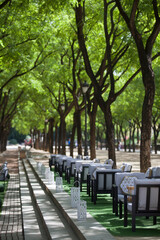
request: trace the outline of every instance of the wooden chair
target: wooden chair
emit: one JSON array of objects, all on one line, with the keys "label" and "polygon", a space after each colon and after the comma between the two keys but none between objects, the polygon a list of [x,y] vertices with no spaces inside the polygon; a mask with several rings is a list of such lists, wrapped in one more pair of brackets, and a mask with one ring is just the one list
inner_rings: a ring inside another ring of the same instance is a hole
[{"label": "wooden chair", "polygon": [[132,201],[128,203],[128,198],[126,194],[124,197],[124,226],[125,228],[128,224],[128,212],[130,212],[132,216],[132,231],[134,232],[136,229],[136,217],[139,216],[153,217],[153,224],[156,224],[156,220],[157,216],[160,216],[160,180],[154,179],[136,179],[134,182],[134,193],[132,196]]}]

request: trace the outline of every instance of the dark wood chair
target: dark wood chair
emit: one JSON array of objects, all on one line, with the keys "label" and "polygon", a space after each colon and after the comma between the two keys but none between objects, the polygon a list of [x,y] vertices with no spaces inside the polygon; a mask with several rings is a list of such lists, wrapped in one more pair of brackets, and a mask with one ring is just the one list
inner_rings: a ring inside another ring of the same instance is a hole
[{"label": "dark wood chair", "polygon": [[83,166],[82,164],[82,172],[77,172],[77,180],[80,184],[80,191],[82,191],[82,185],[83,183],[87,183],[87,178],[89,167],[90,166]]},{"label": "dark wood chair", "polygon": [[75,162],[71,162],[71,166],[70,167],[66,167],[65,174],[65,179],[66,179],[69,184],[70,182],[71,177],[74,177],[74,181],[78,180],[76,179],[75,178]]},{"label": "dark wood chair", "polygon": [[96,205],[97,198],[97,194],[102,194],[106,193],[107,194],[111,194],[112,196],[112,185],[114,184],[115,180],[115,175],[116,171],[112,170],[108,170],[104,171],[97,171],[96,174],[96,179],[93,179],[91,183],[92,193],[91,199]]},{"label": "dark wood chair", "polygon": [[128,212],[130,212],[132,216],[132,231],[134,232],[136,229],[136,217],[140,216],[153,217],[153,224],[156,224],[156,220],[157,216],[160,216],[160,180],[136,179],[138,180],[135,180],[134,188],[134,193],[132,196],[132,201],[128,203],[128,195],[124,195],[124,226],[125,228],[128,224]]},{"label": "dark wood chair", "polygon": [[55,166],[56,156],[56,154],[51,154],[49,160],[49,165],[51,171],[52,166]]},{"label": "dark wood chair", "polygon": [[[119,215],[120,218],[122,218],[122,205],[124,201],[124,197],[125,191],[123,191],[122,184],[124,180],[128,178],[132,178],[136,177],[138,179],[144,179],[145,177],[145,173],[135,172],[122,172],[120,173],[116,173],[115,176],[115,184],[113,184],[113,193],[112,197],[113,205],[113,214],[114,212],[117,217]],[[119,201],[121,198],[121,202]],[[118,215],[118,211],[119,209],[119,213]]]}]

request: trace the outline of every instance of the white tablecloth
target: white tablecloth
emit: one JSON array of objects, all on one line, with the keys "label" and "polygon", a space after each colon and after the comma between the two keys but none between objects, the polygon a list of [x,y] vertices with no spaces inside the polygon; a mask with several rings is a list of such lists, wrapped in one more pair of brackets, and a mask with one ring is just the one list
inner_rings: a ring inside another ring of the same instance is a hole
[{"label": "white tablecloth", "polygon": [[55,158],[57,159],[55,161],[57,164],[60,158],[61,157],[65,155],[57,154]]},{"label": "white tablecloth", "polygon": [[74,162],[82,161],[82,160],[71,158],[70,160],[68,157],[67,162],[67,168],[70,168],[71,167],[71,163],[76,163]]},{"label": "white tablecloth", "polygon": [[92,176],[93,176],[95,180],[96,178],[96,173],[99,172],[114,172],[112,173],[122,172],[122,170],[118,169],[112,169],[100,168],[96,168],[95,171],[94,171]]},{"label": "white tablecloth", "polygon": [[103,168],[108,169],[112,169],[112,165],[110,164],[95,163],[91,163],[89,166],[89,174],[92,176],[93,173],[96,168]]},{"label": "white tablecloth", "polygon": [[76,172],[80,171],[81,173],[83,166],[88,166],[92,163],[94,162],[91,160],[81,160],[75,163],[76,171]]},{"label": "white tablecloth", "polygon": [[59,165],[63,165],[63,160],[72,159],[74,158],[68,156],[62,155],[61,155],[57,158],[56,163],[57,161]]}]

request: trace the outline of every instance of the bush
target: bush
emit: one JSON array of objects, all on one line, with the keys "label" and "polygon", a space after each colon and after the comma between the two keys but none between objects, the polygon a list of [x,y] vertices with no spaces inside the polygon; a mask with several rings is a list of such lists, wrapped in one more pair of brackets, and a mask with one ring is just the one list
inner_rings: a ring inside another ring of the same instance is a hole
[{"label": "bush", "polygon": [[12,139],[8,142],[11,144],[17,144],[17,140],[16,139]]}]

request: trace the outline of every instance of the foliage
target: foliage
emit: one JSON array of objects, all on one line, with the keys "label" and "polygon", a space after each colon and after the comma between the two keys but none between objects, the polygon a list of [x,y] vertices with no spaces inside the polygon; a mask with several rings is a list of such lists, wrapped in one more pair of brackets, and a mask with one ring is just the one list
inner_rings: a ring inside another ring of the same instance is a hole
[{"label": "foliage", "polygon": [[[10,1],[1,9],[0,22],[0,90],[2,94],[0,100],[0,104],[4,103],[5,95],[9,98],[7,104],[3,105],[4,113],[0,107],[0,118],[5,117],[20,133],[29,134],[31,129],[37,128],[43,132],[45,120],[53,117],[57,124],[60,120],[60,114],[58,110],[59,104],[64,102],[64,88],[68,106],[74,98],[69,90],[74,88],[72,63],[73,57],[71,47],[74,41],[75,56],[79,50],[75,17],[75,8],[77,5],[77,0],[57,0],[53,1],[49,0],[31,0],[18,1]],[[110,34],[111,54],[111,59],[114,64],[118,51],[124,47],[129,46],[124,56],[117,61],[113,66],[115,93],[117,93],[140,65],[138,60],[138,56],[133,39],[119,13],[117,8],[114,7],[114,1],[106,1],[108,4],[107,27]],[[94,74],[97,73],[101,64],[105,54],[106,42],[104,31],[104,6],[103,1],[87,0],[85,4],[84,33],[88,54]],[[127,125],[129,119],[134,119],[140,126],[143,95],[144,90],[141,83],[141,76],[140,73],[135,81],[129,86],[122,95],[118,97],[112,107],[112,111],[115,122],[122,122]],[[150,11],[150,3],[144,0],[139,3],[139,11],[136,17],[136,25],[138,29],[144,36],[143,41],[145,42],[151,32],[154,22],[153,11]],[[80,82],[76,80],[78,90],[80,87],[80,83],[84,81],[90,82],[89,78],[86,72],[83,60],[80,53],[77,63],[75,71],[76,78],[80,78]],[[111,81],[107,66],[108,62],[106,60],[106,68],[103,74],[106,78],[102,90],[107,89],[101,93],[104,101],[107,101],[111,88]],[[154,65],[156,80],[156,95],[153,114],[159,110],[159,93],[158,74],[159,60],[155,60]],[[96,124],[105,139],[105,130],[104,118],[100,109],[98,111]],[[124,0],[122,4],[129,16],[133,1]],[[71,130],[74,109],[65,118]],[[159,48],[159,35],[153,51],[153,55],[156,54]],[[79,105],[83,100],[82,95],[79,98]],[[84,122],[82,113],[82,128],[84,128]],[[97,82],[100,82],[100,76],[97,76]],[[93,86],[90,94],[94,93]],[[108,83],[110,87],[106,87]],[[15,110],[11,113],[15,106]]]}]

